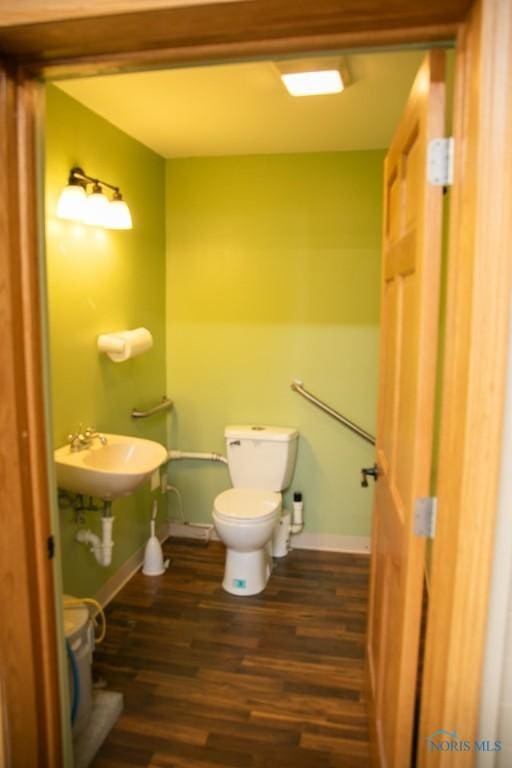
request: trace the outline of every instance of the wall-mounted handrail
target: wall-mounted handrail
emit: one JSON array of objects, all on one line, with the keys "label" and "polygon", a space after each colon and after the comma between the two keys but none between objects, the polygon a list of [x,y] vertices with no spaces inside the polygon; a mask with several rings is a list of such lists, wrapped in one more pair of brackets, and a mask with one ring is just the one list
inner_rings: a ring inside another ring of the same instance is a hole
[{"label": "wall-mounted handrail", "polygon": [[134,408],[132,409],[131,416],[134,419],[139,419],[148,417],[162,411],[166,410],[170,410],[173,406],[173,401],[164,396],[161,402],[149,409],[145,411],[138,410]]},{"label": "wall-mounted handrail", "polygon": [[353,432],[372,445],[376,443],[375,437],[351,421],[334,409],[305,389],[302,382],[298,380],[294,380],[291,385],[291,389],[299,394],[320,409],[338,421]]}]

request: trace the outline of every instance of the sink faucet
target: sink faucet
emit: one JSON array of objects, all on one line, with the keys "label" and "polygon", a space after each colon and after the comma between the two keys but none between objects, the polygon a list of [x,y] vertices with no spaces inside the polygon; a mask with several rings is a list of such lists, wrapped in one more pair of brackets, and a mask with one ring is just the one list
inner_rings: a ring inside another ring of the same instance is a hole
[{"label": "sink faucet", "polygon": [[68,435],[68,441],[72,452],[83,450],[90,447],[95,438],[99,439],[102,445],[107,444],[107,438],[103,434],[96,431],[95,427],[88,427],[82,433],[82,427],[80,424],[80,429],[78,433]]}]

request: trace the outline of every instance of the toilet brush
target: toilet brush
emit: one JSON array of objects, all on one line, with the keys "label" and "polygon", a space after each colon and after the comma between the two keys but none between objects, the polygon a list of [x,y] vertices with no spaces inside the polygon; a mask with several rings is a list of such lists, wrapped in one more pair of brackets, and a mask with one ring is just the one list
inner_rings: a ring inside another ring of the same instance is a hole
[{"label": "toilet brush", "polygon": [[158,507],[156,499],[153,503],[150,525],[150,537],[146,544],[144,555],[144,562],[142,571],[144,575],[155,576],[160,575],[164,573],[168,564],[164,562],[161,544],[155,533],[156,520]]}]

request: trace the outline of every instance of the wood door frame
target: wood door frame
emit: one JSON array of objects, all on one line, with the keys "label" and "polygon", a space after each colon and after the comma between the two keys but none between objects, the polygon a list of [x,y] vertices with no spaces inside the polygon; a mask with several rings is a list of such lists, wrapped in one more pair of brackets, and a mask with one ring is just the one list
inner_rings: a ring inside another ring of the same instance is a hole
[{"label": "wood door frame", "polygon": [[[250,0],[246,3],[217,4],[110,16],[110,37],[92,36],[106,41],[101,52],[83,47],[97,28],[105,29],[105,19],[83,19],[0,29],[0,50],[3,55],[0,83],[0,158],[4,172],[0,178],[0,289],[2,297],[0,361],[4,375],[0,388],[0,503],[4,511],[2,557],[0,561],[0,599],[15,605],[15,621],[0,633],[0,657],[9,659],[0,679],[5,753],[27,754],[26,766],[62,765],[55,634],[52,624],[54,606],[53,583],[46,552],[50,523],[48,478],[46,472],[45,421],[37,214],[35,128],[37,79],[74,74],[91,74],[141,68],[333,49],[420,43],[467,35],[466,5],[459,0],[441,3],[448,13],[440,13],[440,3],[422,4],[402,0],[401,7],[423,6],[421,20],[403,14],[390,15],[380,0],[365,4],[365,15],[355,18],[351,0],[338,0],[335,18],[329,0],[321,0],[298,12],[294,0]],[[423,734],[428,733],[437,716],[455,713],[467,739],[475,735],[479,696],[477,686],[481,669],[498,476],[504,394],[507,328],[512,275],[506,252],[511,233],[507,215],[512,206],[511,163],[507,164],[506,130],[510,128],[510,96],[502,73],[510,61],[511,41],[499,31],[510,21],[507,0],[475,0],[469,28],[472,42],[459,78],[455,120],[458,132],[448,294],[450,339],[446,352],[441,454],[446,460],[455,448],[460,451],[458,492],[446,468],[439,489],[439,509],[450,508],[450,525],[440,522],[434,557],[429,634],[424,682]],[[459,680],[469,681],[461,708],[459,687],[453,685],[452,663]],[[469,221],[476,238],[459,237],[457,228]],[[274,34],[270,11],[278,8],[279,32]],[[155,28],[161,28],[163,18],[164,13],[168,31],[155,42]],[[219,28],[219,19],[226,33],[212,38],[209,28]],[[458,621],[458,636],[453,631],[455,617],[462,620],[469,610],[471,622]],[[468,306],[463,286],[476,286]],[[446,635],[440,650],[433,642],[441,630]],[[498,172],[500,194],[490,203]],[[23,733],[16,725],[15,716],[22,710]],[[327,6],[329,11],[320,24],[315,23]],[[492,163],[483,155],[492,146]],[[475,438],[478,433],[485,436],[485,446]],[[494,49],[497,36],[504,50]],[[122,51],[114,42],[123,38]],[[252,19],[248,32],[242,26]],[[474,201],[470,190],[479,190]]]},{"label": "wood door frame", "polygon": [[2,535],[0,539],[0,601],[9,609],[0,625],[0,658],[6,660],[0,670],[1,721],[3,752],[0,756],[0,765],[31,765],[37,758],[45,768],[60,763],[61,751],[57,652],[55,634],[55,596],[52,561],[48,557],[48,541],[51,534],[46,450],[46,420],[40,294],[39,228],[37,219],[36,126],[38,83],[24,77],[19,68],[0,67],[0,160],[3,171],[0,177],[0,310],[2,341],[0,348],[0,507],[2,514]]},{"label": "wood door frame", "polygon": [[[138,11],[138,1],[132,0],[133,11],[103,16],[74,18],[0,28],[0,55],[12,56],[27,66],[32,74],[46,77],[106,73],[143,67],[152,68],[187,63],[270,56],[305,51],[324,51],[332,49],[426,43],[455,39],[459,24],[464,21],[473,0],[432,0],[427,4],[412,0],[364,0],[316,0],[314,4],[289,0],[249,0]],[[109,7],[122,7],[120,0],[105,0],[103,13],[109,14]]]},{"label": "wood door frame", "polygon": [[425,739],[439,728],[456,730],[461,739],[490,738],[477,733],[477,725],[498,495],[504,411],[512,271],[512,151],[509,138],[512,134],[512,5],[506,0],[492,0],[475,4],[468,24],[460,31],[455,90],[454,129],[457,151],[450,223],[448,291],[438,490],[438,528],[434,544],[421,711],[419,766],[471,765],[467,753],[427,752]]}]

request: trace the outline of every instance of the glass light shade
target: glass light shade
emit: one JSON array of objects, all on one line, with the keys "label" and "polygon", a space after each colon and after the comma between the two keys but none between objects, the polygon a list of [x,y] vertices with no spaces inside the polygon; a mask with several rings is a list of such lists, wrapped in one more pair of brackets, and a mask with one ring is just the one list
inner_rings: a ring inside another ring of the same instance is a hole
[{"label": "glass light shade", "polygon": [[87,196],[84,188],[80,185],[74,184],[64,188],[59,198],[57,206],[57,216],[60,218],[75,221],[83,221],[87,202]]},{"label": "glass light shade", "polygon": [[95,226],[106,226],[109,206],[109,201],[105,194],[100,191],[95,191],[87,197],[83,221],[87,224]]},{"label": "glass light shade", "polygon": [[133,226],[131,214],[129,208],[123,199],[113,199],[109,204],[107,213],[105,226],[110,229],[123,230],[132,229]]},{"label": "glass light shade", "polygon": [[344,87],[340,72],[334,69],[328,70],[290,73],[281,75],[283,82],[289,93],[293,96],[308,96],[340,93]]}]

